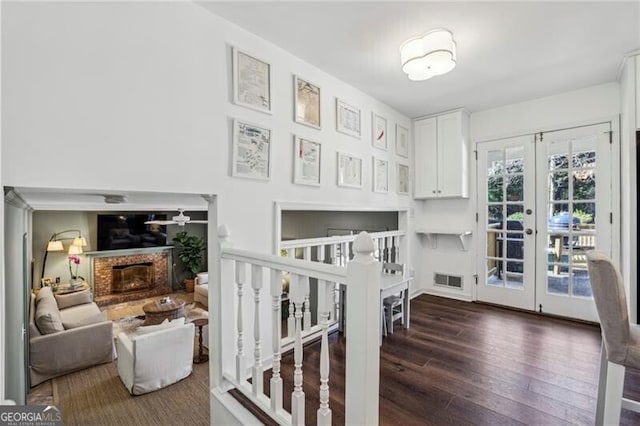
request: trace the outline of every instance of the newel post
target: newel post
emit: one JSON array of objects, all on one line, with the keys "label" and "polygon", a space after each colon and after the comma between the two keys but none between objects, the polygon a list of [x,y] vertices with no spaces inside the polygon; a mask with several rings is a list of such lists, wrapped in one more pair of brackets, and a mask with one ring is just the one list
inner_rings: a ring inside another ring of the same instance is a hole
[{"label": "newel post", "polygon": [[354,259],[347,266],[346,302],[348,311],[346,322],[346,363],[345,424],[356,424],[377,425],[379,412],[379,356],[380,330],[380,293],[381,265],[373,258],[374,246],[371,236],[365,232],[361,232],[356,238],[353,244]]},{"label": "newel post", "polygon": [[[230,283],[228,274],[232,268],[224,267],[225,262],[222,258],[222,252],[225,247],[231,246],[229,229],[225,225],[221,225],[217,228],[216,243],[209,246],[216,264],[209,267],[210,271],[209,298],[208,302],[210,317],[209,329],[210,337],[209,339],[211,348],[223,348],[222,324],[225,307],[225,303],[223,299],[223,283]],[[221,350],[210,350],[211,362],[210,361],[211,380],[211,388],[218,387],[222,384],[223,356]]]}]

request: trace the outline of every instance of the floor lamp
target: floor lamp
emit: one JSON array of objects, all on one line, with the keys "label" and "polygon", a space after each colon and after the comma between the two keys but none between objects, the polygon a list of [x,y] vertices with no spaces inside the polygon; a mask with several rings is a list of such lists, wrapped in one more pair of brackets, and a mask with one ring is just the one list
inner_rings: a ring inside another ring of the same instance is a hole
[{"label": "floor lamp", "polygon": [[[68,254],[81,254],[83,251],[82,247],[87,245],[86,239],[82,235],[80,230],[71,230],[66,230],[55,233],[52,235],[48,242],[44,253],[41,274],[41,284],[44,277],[48,253],[54,251],[64,251],[64,247],[62,241],[73,239],[73,241],[69,247]],[[63,235],[68,233],[75,233],[78,235],[65,237]]]}]

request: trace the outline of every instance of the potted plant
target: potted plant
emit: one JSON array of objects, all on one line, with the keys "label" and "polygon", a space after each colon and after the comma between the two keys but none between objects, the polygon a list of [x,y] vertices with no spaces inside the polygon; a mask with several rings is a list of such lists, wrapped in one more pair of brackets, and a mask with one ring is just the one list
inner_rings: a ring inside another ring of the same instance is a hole
[{"label": "potted plant", "polygon": [[185,231],[178,233],[173,239],[178,252],[178,256],[182,263],[183,271],[186,275],[184,282],[185,288],[187,292],[194,292],[194,279],[196,275],[200,270],[203,260],[203,256],[205,248],[205,243],[203,239],[194,235],[190,235]]}]

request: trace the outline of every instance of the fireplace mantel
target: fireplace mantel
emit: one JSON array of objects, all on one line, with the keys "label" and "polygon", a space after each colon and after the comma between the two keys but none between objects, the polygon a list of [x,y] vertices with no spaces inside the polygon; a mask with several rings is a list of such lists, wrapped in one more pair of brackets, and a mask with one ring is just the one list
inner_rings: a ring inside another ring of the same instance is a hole
[{"label": "fireplace mantel", "polygon": [[[172,292],[173,259],[172,246],[141,248],[84,252],[89,260],[90,272],[90,280],[95,303],[102,306],[166,294]],[[152,280],[148,290],[132,291],[124,293],[112,292],[113,274],[113,267],[148,262],[154,270],[150,274]]]},{"label": "fireplace mantel", "polygon": [[83,254],[89,258],[106,257],[116,257],[133,255],[154,253],[172,250],[175,246],[161,246],[157,247],[140,248],[124,249],[114,250],[94,251],[84,252]]}]

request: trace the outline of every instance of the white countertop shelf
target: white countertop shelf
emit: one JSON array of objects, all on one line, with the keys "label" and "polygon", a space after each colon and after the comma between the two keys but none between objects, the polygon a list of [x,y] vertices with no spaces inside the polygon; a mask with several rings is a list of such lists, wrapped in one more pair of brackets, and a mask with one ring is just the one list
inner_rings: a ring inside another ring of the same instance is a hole
[{"label": "white countertop shelf", "polygon": [[449,229],[425,228],[415,229],[416,234],[425,235],[431,242],[432,248],[437,248],[437,235],[450,235],[458,237],[463,251],[468,251],[468,239],[467,237],[472,235],[473,231],[466,229]]}]

